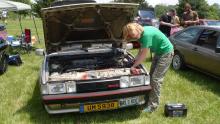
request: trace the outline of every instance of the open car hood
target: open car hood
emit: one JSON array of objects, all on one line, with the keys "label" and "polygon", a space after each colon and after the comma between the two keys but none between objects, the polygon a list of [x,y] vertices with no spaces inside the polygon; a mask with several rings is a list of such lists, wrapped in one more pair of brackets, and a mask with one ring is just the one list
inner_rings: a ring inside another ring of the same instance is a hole
[{"label": "open car hood", "polygon": [[46,49],[47,53],[58,52],[56,51],[61,51],[61,47],[76,44],[80,44],[87,43],[88,47],[88,43],[107,42],[117,42],[122,41],[122,27],[127,23],[132,21],[134,16],[136,15],[137,11],[138,4],[120,3],[83,3],[81,4],[72,4],[46,8],[42,9],[43,25]]}]

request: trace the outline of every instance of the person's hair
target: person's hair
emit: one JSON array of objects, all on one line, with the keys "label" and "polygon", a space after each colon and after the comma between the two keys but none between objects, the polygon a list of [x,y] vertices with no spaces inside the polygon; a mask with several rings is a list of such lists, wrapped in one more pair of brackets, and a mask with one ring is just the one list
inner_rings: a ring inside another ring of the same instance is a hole
[{"label": "person's hair", "polygon": [[187,7],[191,9],[191,5],[189,3],[185,3],[185,7],[184,5],[185,9]]},{"label": "person's hair", "polygon": [[144,29],[140,24],[132,22],[133,23],[129,23],[124,26],[122,32],[123,30],[123,40],[125,40],[126,41],[131,33],[132,32],[135,30],[139,33],[141,33],[145,30]]},{"label": "person's hair", "polygon": [[170,9],[169,12],[176,13],[176,10],[174,9]]}]

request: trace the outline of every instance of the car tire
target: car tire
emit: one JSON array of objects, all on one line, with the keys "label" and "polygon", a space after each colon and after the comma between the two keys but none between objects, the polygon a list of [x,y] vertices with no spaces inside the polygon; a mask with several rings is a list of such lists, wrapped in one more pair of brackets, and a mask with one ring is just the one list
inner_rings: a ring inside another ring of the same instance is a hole
[{"label": "car tire", "polygon": [[7,70],[8,64],[8,60],[6,56],[4,54],[0,61],[0,74],[2,74]]},{"label": "car tire", "polygon": [[185,66],[183,58],[181,54],[177,52],[176,52],[173,57],[172,64],[173,69],[176,70],[180,70],[184,68]]}]

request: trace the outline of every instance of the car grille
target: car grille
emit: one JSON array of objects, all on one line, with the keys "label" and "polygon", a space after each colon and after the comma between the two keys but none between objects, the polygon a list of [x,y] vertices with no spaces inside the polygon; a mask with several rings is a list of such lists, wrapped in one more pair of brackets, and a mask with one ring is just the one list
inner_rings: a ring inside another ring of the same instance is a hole
[{"label": "car grille", "polygon": [[120,85],[120,83],[118,79],[116,80],[105,80],[99,81],[101,80],[97,81],[81,82],[77,82],[76,86],[78,94],[79,93],[92,92],[103,91],[112,90],[119,89]]}]

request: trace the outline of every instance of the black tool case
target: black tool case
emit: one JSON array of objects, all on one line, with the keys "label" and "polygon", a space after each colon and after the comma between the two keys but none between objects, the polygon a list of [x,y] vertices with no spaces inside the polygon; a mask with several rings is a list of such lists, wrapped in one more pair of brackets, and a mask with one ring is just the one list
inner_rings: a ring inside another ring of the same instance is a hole
[{"label": "black tool case", "polygon": [[186,105],[180,103],[176,103],[174,104],[165,104],[164,113],[166,117],[186,117],[187,115],[187,109]]}]

